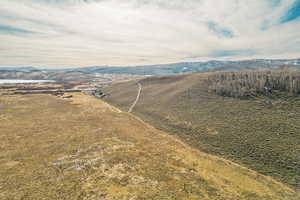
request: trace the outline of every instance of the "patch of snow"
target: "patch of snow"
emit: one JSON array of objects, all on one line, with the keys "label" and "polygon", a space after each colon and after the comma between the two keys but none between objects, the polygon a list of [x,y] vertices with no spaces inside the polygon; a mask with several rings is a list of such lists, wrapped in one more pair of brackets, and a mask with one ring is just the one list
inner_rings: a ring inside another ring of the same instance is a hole
[{"label": "patch of snow", "polygon": [[48,83],[52,83],[56,81],[52,80],[22,80],[6,79],[0,79],[0,84],[33,84]]}]

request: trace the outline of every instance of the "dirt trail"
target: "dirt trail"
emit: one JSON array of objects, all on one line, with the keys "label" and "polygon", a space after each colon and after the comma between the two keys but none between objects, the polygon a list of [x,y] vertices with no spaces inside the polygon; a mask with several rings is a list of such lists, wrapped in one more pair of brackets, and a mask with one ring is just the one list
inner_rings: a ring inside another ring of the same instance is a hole
[{"label": "dirt trail", "polygon": [[142,85],[139,83],[137,83],[139,87],[136,99],[135,100],[129,109],[129,111],[127,112],[131,113],[134,107],[135,107],[139,100],[142,88]]}]

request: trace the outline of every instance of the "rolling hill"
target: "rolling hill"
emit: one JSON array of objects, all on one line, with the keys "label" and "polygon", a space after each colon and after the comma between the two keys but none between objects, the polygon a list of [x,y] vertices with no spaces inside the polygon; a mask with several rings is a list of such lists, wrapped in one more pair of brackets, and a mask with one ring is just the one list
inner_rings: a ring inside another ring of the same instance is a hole
[{"label": "rolling hill", "polygon": [[[207,84],[208,74],[191,74],[187,75],[159,76],[145,78],[138,81],[142,86],[140,98],[132,112],[137,115],[147,122],[160,129],[171,133],[179,137],[185,142],[202,151],[216,155],[237,162],[266,175],[272,176],[296,188],[300,188],[300,159],[299,155],[300,149],[300,97],[286,95],[282,95],[278,97],[271,98],[264,96],[257,96],[256,98],[244,99],[221,96],[213,92],[209,91]],[[137,81],[129,81],[131,82],[114,84],[102,89],[107,96],[106,101],[116,106],[125,111],[127,111],[134,101],[136,97],[138,89]]]}]

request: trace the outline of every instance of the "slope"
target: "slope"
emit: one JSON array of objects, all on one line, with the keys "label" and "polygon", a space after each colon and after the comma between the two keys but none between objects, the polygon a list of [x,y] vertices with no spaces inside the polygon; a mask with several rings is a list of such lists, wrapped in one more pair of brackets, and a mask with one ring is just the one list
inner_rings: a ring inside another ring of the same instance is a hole
[{"label": "slope", "polygon": [[74,94],[73,99],[64,99],[48,95],[0,96],[0,108],[0,199],[122,199],[256,199],[297,199],[296,193],[289,187],[274,180],[226,160],[192,149],[174,137],[152,127],[130,114],[121,111],[95,98],[81,94]]},{"label": "slope", "polygon": [[[242,100],[234,98],[228,98],[217,95],[208,91],[204,81],[208,76],[204,74],[190,74],[192,75],[169,76],[150,77],[139,81],[142,86],[142,92],[139,101],[132,112],[149,123],[160,129],[171,133],[179,137],[189,144],[201,150],[245,165],[266,175],[272,176],[298,188],[300,187],[300,126],[300,97],[287,97],[269,100],[263,97],[255,99]],[[135,81],[120,84],[117,84],[104,88],[104,92],[108,94],[107,101],[126,111],[135,99],[138,87]],[[267,104],[271,100],[271,105]]]}]

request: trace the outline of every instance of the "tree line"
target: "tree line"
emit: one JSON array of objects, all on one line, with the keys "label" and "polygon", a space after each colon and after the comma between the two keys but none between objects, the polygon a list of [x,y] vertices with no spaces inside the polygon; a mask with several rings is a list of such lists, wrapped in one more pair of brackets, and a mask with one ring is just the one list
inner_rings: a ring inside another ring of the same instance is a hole
[{"label": "tree line", "polygon": [[207,79],[209,90],[215,92],[220,95],[224,96],[235,97],[247,97],[256,96],[261,94],[270,95],[274,92],[278,91],[285,92],[291,95],[296,95],[300,94],[300,71],[294,70],[263,70],[259,71],[236,71],[218,72],[209,74]]}]

